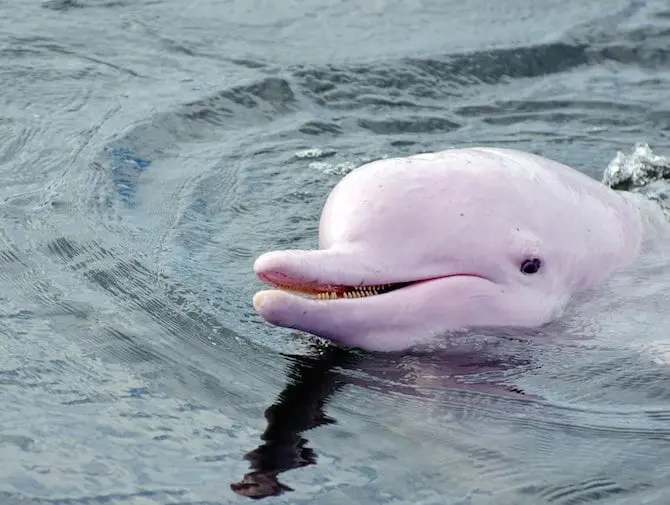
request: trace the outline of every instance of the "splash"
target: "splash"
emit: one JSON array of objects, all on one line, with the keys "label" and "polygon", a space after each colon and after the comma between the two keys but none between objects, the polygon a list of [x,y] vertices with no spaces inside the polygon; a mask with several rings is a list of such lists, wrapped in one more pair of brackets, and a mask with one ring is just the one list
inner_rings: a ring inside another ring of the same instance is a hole
[{"label": "splash", "polygon": [[324,150],[319,148],[312,148],[308,149],[305,149],[294,153],[295,158],[300,159],[317,159],[331,156],[335,154],[335,151],[328,150]]},{"label": "splash", "polygon": [[334,175],[343,176],[347,174],[357,167],[358,165],[352,162],[333,163],[321,162],[313,162],[309,164],[309,168],[320,171],[328,175]]},{"label": "splash", "polygon": [[665,157],[654,154],[647,143],[637,143],[629,155],[619,151],[616,156],[610,163],[604,172],[602,182],[608,186],[618,190],[632,190],[649,185],[653,182],[670,179],[670,158]]}]

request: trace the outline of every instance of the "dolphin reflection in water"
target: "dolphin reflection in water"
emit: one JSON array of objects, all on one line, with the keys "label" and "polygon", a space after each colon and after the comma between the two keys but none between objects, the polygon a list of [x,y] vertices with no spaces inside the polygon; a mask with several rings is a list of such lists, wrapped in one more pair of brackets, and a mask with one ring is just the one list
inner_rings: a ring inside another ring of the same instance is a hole
[{"label": "dolphin reflection in water", "polygon": [[[415,387],[417,371],[421,376],[422,367],[426,369],[426,376],[435,377],[435,356],[418,354],[412,357],[404,356],[399,358],[399,362],[413,358],[418,367],[409,372],[398,363],[393,363],[363,352],[348,350],[337,346],[328,345],[315,348],[315,353],[308,355],[284,355],[289,363],[287,383],[275,402],[265,412],[267,426],[260,438],[264,442],[243,457],[250,462],[250,471],[238,482],[229,485],[236,494],[256,499],[279,495],[293,489],[279,481],[279,473],[316,464],[317,457],[314,451],[306,445],[308,441],[302,434],[309,430],[337,422],[324,412],[325,407],[342,388],[349,384],[372,385],[374,378],[368,380],[349,376],[345,371],[354,369],[362,371],[369,375],[382,375],[393,382],[393,392],[418,396],[423,394]],[[482,378],[472,381],[462,381],[459,377],[491,371],[504,371],[516,365],[528,364],[525,360],[501,361],[471,354],[463,361],[463,356],[438,358],[440,371],[439,386],[450,389],[464,389],[506,396],[520,396],[526,393],[513,386]],[[413,375],[412,380],[406,381],[408,375]]]}]

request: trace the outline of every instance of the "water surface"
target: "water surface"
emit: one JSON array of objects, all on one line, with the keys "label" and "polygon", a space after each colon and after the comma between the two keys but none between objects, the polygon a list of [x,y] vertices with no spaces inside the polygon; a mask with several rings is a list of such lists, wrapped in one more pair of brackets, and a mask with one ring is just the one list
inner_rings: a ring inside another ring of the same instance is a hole
[{"label": "water surface", "polygon": [[269,500],[284,503],[504,504],[667,503],[670,492],[670,369],[658,361],[667,352],[668,280],[665,256],[615,281],[600,299],[585,300],[573,319],[519,341],[499,335],[472,335],[440,352],[377,357],[326,350],[312,339],[263,324],[251,309],[250,298],[260,286],[250,269],[256,255],[271,249],[315,246],[319,212],[329,189],[350,169],[372,159],[461,146],[487,144],[529,150],[564,162],[597,178],[619,151],[630,153],[637,142],[647,142],[659,155],[670,151],[670,9],[664,0],[456,2],[452,1],[182,1],[11,0],[0,3],[0,177],[0,328],[4,343],[0,361],[0,403],[3,407],[1,500],[3,504],[203,504],[248,502],[229,487],[249,472],[269,490],[277,480],[293,489]]}]

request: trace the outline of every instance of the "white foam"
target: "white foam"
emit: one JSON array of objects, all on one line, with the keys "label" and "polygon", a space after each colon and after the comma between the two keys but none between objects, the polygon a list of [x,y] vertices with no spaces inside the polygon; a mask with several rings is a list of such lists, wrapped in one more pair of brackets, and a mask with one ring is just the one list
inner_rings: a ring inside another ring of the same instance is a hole
[{"label": "white foam", "polygon": [[314,169],[329,175],[338,175],[343,176],[350,172],[359,165],[352,162],[328,163],[330,162],[312,162],[309,165],[310,169]]},{"label": "white foam", "polygon": [[321,158],[332,155],[334,153],[318,148],[311,148],[295,152],[294,156],[299,159],[316,159]]},{"label": "white foam", "polygon": [[670,179],[670,158],[654,154],[647,143],[637,143],[628,155],[620,151],[610,163],[603,173],[602,182],[611,187],[625,189],[638,188],[662,179]]}]

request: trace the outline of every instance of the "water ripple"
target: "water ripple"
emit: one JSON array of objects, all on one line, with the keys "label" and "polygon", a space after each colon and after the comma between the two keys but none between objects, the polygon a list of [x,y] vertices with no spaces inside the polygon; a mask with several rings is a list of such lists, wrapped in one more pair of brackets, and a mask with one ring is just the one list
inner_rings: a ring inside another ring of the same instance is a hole
[{"label": "water ripple", "polygon": [[[506,335],[467,335],[462,353],[449,343],[444,353],[386,356],[336,352],[309,336],[264,325],[251,308],[251,296],[261,286],[251,271],[255,256],[270,249],[316,246],[320,211],[331,187],[354,167],[371,160],[455,146],[491,143],[535,151],[599,175],[615,154],[641,140],[662,146],[667,140],[668,110],[658,99],[668,94],[668,11],[663,2],[618,0],[606,5],[548,1],[542,6],[424,1],[410,5],[396,0],[354,6],[331,0],[290,10],[267,2],[201,2],[50,0],[40,3],[3,3],[0,135],[0,277],[2,281],[0,391],[4,414],[0,447],[5,467],[2,503],[220,503],[243,499],[238,494],[288,493],[284,503],[558,504],[662,502],[670,480],[669,373],[646,352],[664,332],[664,262],[627,285],[628,294],[582,310],[592,324],[550,327],[520,343]],[[595,341],[588,345],[568,344],[564,337],[572,330]]]}]

